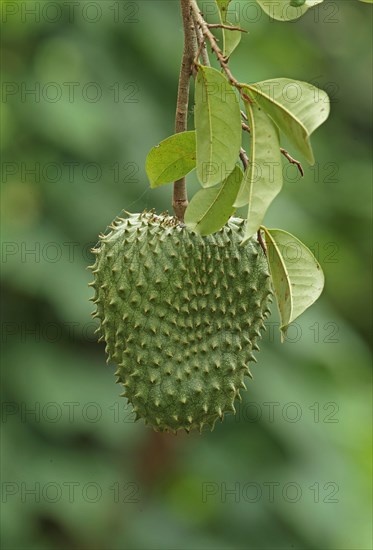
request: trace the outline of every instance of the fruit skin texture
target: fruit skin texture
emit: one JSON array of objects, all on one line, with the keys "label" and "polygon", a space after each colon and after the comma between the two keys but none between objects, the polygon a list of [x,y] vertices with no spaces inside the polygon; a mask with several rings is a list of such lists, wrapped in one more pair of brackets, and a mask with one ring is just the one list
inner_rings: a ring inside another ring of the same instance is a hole
[{"label": "fruit skin texture", "polygon": [[118,218],[110,227],[110,233],[101,236],[98,244],[93,251],[97,256],[93,267],[95,296],[93,300],[97,307],[94,316],[100,319],[101,338],[105,340],[108,359],[116,364],[118,380],[125,388],[124,394],[133,406],[137,418],[142,418],[157,431],[170,431],[213,428],[218,417],[222,419],[225,412],[235,412],[234,399],[240,398],[240,389],[245,388],[244,375],[251,376],[248,363],[255,360],[252,352],[259,349],[258,344],[271,297],[270,283],[267,260],[256,239],[250,239],[242,247],[240,243],[245,231],[245,221],[233,217],[218,233],[202,238],[169,216],[145,212],[140,214],[129,214],[126,219]]}]

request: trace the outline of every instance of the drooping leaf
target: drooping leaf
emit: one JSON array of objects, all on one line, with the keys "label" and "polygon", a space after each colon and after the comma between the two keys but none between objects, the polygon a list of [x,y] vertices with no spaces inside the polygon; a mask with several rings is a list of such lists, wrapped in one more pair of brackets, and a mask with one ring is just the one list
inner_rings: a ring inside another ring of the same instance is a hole
[{"label": "drooping leaf", "polygon": [[274,123],[257,104],[244,101],[250,127],[250,152],[249,165],[245,173],[241,187],[235,203],[236,208],[248,204],[248,215],[246,229],[246,239],[256,232],[261,224],[269,206],[282,187],[282,164],[278,131]]},{"label": "drooping leaf", "polygon": [[306,159],[310,164],[314,164],[314,158],[309,138],[312,133],[327,119],[330,111],[330,104],[328,96],[325,92],[308,83],[284,78],[261,81],[247,87],[248,93],[266,112],[273,120],[289,140]]},{"label": "drooping leaf", "polygon": [[[226,57],[230,57],[230,56],[236,48],[240,42],[241,38],[241,32],[236,30],[222,29],[223,43],[223,55]],[[218,7],[219,12],[219,16],[221,24],[226,25],[234,25],[228,21],[227,17],[228,11],[228,7],[231,0],[215,0]]]},{"label": "drooping leaf", "polygon": [[195,97],[196,158],[197,162],[197,175],[202,187],[210,187],[224,180],[234,168],[240,150],[242,137],[240,106],[235,91],[226,78],[217,70],[209,67],[199,66],[196,82]]},{"label": "drooping leaf", "polygon": [[324,277],[321,267],[311,252],[304,244],[291,234],[283,230],[262,228],[264,229],[268,260],[271,274],[274,293],[276,297],[281,319],[281,327],[282,335],[286,334],[287,326],[315,302],[322,292],[324,284]]},{"label": "drooping leaf", "polygon": [[297,19],[303,15],[310,8],[324,1],[322,0],[256,0],[262,8],[264,12],[274,19],[281,21],[288,21]]},{"label": "drooping leaf", "polygon": [[152,188],[155,188],[182,178],[195,168],[196,164],[196,140],[195,131],[188,131],[175,134],[164,140],[150,150],[146,160],[146,172]]},{"label": "drooping leaf", "polygon": [[[223,55],[228,58],[238,46],[241,40],[241,32],[236,30],[222,29],[223,33]],[[226,24],[229,25],[233,25],[227,21]]]},{"label": "drooping leaf", "polygon": [[232,172],[218,188],[202,189],[195,194],[187,208],[185,215],[185,223],[189,228],[203,236],[211,234],[222,228],[234,212],[233,204],[237,195],[243,176],[242,171],[237,164]]}]

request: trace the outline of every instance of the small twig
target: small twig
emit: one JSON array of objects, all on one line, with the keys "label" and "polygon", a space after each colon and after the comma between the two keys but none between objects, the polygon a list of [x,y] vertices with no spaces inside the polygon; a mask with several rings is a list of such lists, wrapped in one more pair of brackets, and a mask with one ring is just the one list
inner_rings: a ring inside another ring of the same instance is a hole
[{"label": "small twig", "polygon": [[257,232],[257,236],[258,242],[260,245],[265,255],[267,255],[267,251],[266,246],[263,240],[263,239],[260,228]]},{"label": "small twig", "polygon": [[204,41],[202,40],[199,44],[198,49],[196,55],[194,59],[194,65],[198,64],[199,59],[202,55],[202,51],[203,47],[206,50]]},{"label": "small twig", "polygon": [[205,41],[204,37],[200,28],[197,21],[196,20],[193,13],[192,12],[192,16],[194,24],[198,45],[198,51],[195,58],[194,63],[195,64],[197,64],[200,57],[204,66],[210,66],[210,63]]},{"label": "small twig", "polygon": [[248,31],[239,27],[235,26],[226,25],[222,24],[207,24],[208,28],[220,28],[229,30],[234,31],[238,31],[243,33],[247,33]]},{"label": "small twig", "polygon": [[248,167],[249,161],[246,151],[241,147],[239,155],[240,157],[240,159],[243,165],[244,170],[245,172]]},{"label": "small twig", "polygon": [[249,95],[242,91],[242,90],[241,88],[240,92],[243,99],[250,104],[253,104],[254,102],[249,96]]},{"label": "small twig", "polygon": [[302,177],[304,176],[304,171],[302,166],[300,162],[292,157],[284,148],[280,148],[281,153],[282,153],[289,162],[290,163],[296,165]]},{"label": "small twig", "polygon": [[193,17],[198,24],[201,29],[203,36],[209,41],[210,45],[218,60],[221,67],[225,73],[230,83],[234,86],[241,92],[242,85],[235,79],[230,70],[227,63],[227,58],[223,54],[217,43],[217,40],[210,30],[207,23],[203,17],[197,4],[195,0],[190,0],[191,10],[192,8]]}]

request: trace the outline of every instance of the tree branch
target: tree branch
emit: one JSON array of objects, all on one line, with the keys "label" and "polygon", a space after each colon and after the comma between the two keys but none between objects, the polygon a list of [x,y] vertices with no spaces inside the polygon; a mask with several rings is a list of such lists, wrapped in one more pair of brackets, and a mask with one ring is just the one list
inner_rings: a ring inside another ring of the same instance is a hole
[{"label": "tree branch", "polygon": [[[189,102],[189,91],[190,79],[193,73],[194,68],[193,64],[197,48],[195,30],[190,8],[190,0],[180,0],[184,34],[184,48],[180,71],[175,122],[175,133],[183,132],[187,130],[187,122]],[[182,223],[184,220],[184,214],[188,204],[186,185],[185,177],[179,180],[174,182],[173,195],[173,199],[172,203],[175,215]]]}]

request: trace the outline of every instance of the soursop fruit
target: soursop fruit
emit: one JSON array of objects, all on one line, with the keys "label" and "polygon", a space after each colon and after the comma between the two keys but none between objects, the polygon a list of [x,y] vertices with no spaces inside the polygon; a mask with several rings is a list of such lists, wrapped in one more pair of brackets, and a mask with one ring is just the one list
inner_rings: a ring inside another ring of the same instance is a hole
[{"label": "soursop fruit", "polygon": [[218,418],[222,419],[225,412],[235,412],[234,401],[240,398],[240,389],[245,389],[244,376],[250,376],[249,363],[256,360],[252,352],[259,349],[258,345],[271,297],[270,281],[267,260],[256,239],[251,239],[242,246],[241,240],[245,232],[245,220],[233,218],[218,232],[206,237],[201,237],[167,214],[156,215],[151,211],[116,219],[93,251],[96,255],[96,262],[91,268],[94,275],[95,296],[93,300],[97,307],[94,316],[100,319],[101,338],[105,340],[108,360],[116,364],[118,381],[124,388],[124,395],[133,406],[137,418],[142,418],[157,431],[170,431],[212,428]]}]

